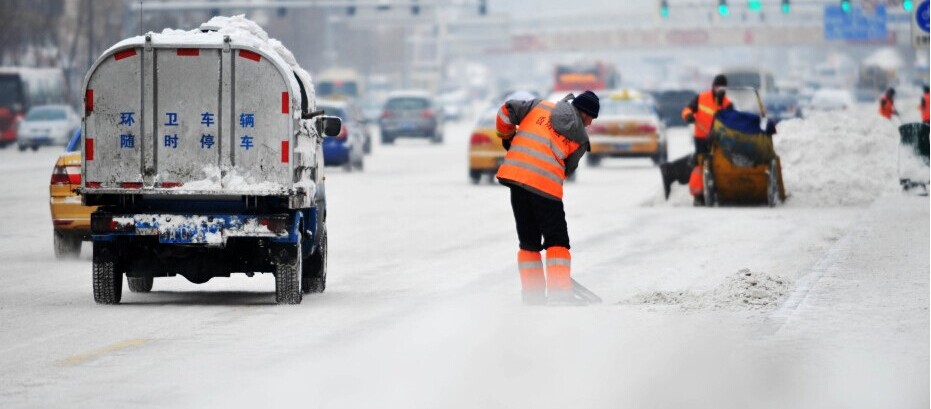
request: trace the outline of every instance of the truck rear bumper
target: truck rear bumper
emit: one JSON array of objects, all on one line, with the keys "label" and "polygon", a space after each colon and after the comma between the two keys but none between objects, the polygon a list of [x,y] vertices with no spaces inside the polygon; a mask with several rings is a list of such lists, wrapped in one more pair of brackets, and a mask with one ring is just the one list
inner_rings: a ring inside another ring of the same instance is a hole
[{"label": "truck rear bumper", "polygon": [[118,214],[97,211],[91,215],[92,240],[97,241],[109,241],[139,237],[157,237],[160,244],[180,244],[203,245],[214,247],[224,247],[228,238],[246,238],[267,239],[272,242],[296,242],[300,235],[297,226],[300,220],[285,213],[248,215],[226,214]]}]

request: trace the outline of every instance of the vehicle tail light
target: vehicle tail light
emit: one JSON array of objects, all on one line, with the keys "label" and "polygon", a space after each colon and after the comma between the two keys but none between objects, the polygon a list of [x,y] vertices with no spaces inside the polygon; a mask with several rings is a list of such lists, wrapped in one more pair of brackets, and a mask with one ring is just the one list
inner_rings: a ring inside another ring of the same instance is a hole
[{"label": "vehicle tail light", "polygon": [[657,129],[654,125],[650,124],[641,124],[636,128],[639,133],[655,133]]},{"label": "vehicle tail light", "polygon": [[94,139],[85,137],[84,157],[86,161],[90,161],[94,160]]},{"label": "vehicle tail light", "polygon": [[258,224],[267,227],[272,233],[279,234],[284,234],[288,233],[288,229],[289,221],[287,216],[263,216],[258,218]]},{"label": "vehicle tail light", "polygon": [[181,182],[171,182],[165,181],[167,182],[161,182],[161,187],[164,188],[174,188],[182,186],[184,184]]},{"label": "vehicle tail light", "polygon": [[598,134],[606,132],[606,128],[604,125],[600,124],[596,124],[592,123],[587,129],[588,134],[589,133]]},{"label": "vehicle tail light", "polygon": [[388,110],[384,110],[381,115],[381,118],[389,118],[393,117],[393,113],[392,112]]},{"label": "vehicle tail light", "polygon": [[52,173],[50,183],[52,185],[80,185],[81,181],[80,166],[73,165],[71,166],[55,166]]},{"label": "vehicle tail light", "polygon": [[127,189],[141,189],[142,187],[142,183],[140,182],[121,182],[121,187]]},{"label": "vehicle tail light", "polygon": [[338,141],[344,142],[347,140],[348,134],[348,128],[344,122],[341,127],[340,133],[336,137]]},{"label": "vehicle tail light", "polygon": [[135,223],[133,219],[129,218],[121,218],[115,219],[110,215],[103,215],[96,213],[92,213],[91,218],[91,231],[94,233],[135,232]]},{"label": "vehicle tail light", "polygon": [[102,187],[102,183],[100,182],[92,182],[88,181],[87,183],[86,181],[86,187],[91,188],[100,188]]},{"label": "vehicle tail light", "polygon": [[470,140],[470,145],[476,146],[479,145],[488,145],[492,143],[491,138],[485,134],[481,133],[472,133]]},{"label": "vehicle tail light", "polygon": [[433,118],[434,114],[430,109],[424,109],[421,113],[421,117],[426,119],[430,119]]}]

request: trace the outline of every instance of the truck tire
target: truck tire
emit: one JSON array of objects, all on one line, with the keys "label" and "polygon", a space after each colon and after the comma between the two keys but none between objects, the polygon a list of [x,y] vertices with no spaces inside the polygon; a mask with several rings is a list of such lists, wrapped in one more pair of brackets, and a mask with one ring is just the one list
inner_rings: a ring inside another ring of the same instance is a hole
[{"label": "truck tire", "polygon": [[116,264],[116,259],[111,250],[103,244],[99,243],[94,243],[92,267],[93,271],[93,291],[94,299],[97,304],[117,304],[121,301],[122,283],[122,272],[118,271]]},{"label": "truck tire", "polygon": [[276,288],[276,304],[300,304],[302,300],[301,284],[302,270],[302,250],[300,239],[296,244],[292,245],[290,249],[284,248],[280,250],[276,266],[275,276]]},{"label": "truck tire", "polygon": [[323,293],[326,287],[328,242],[326,226],[324,223],[317,250],[308,258],[307,262],[303,265],[301,289],[304,294],[315,293]]},{"label": "truck tire", "polygon": [[131,292],[138,293],[146,293],[150,292],[153,286],[154,278],[151,276],[144,277],[127,277],[128,285]]},{"label": "truck tire", "polygon": [[76,258],[79,256],[82,242],[80,237],[75,235],[71,235],[59,232],[54,232],[53,235],[55,256],[59,259],[70,258]]}]

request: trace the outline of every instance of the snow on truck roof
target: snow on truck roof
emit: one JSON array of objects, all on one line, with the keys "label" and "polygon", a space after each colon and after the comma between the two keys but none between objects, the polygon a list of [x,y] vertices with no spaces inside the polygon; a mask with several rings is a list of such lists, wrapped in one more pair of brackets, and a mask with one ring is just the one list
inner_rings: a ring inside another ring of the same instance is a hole
[{"label": "snow on truck roof", "polygon": [[[316,99],[311,75],[297,64],[295,57],[280,41],[272,38],[256,23],[248,19],[243,15],[230,16],[216,16],[192,30],[185,30],[166,28],[160,33],[149,32],[144,36],[137,36],[125,39],[112,46],[102,54],[97,63],[120,49],[145,46],[146,36],[150,36],[153,47],[164,46],[192,47],[201,46],[216,47],[222,45],[226,36],[230,38],[231,45],[256,49],[267,56],[271,62],[284,71],[290,71],[299,77],[304,86],[308,98],[311,103]],[[285,79],[294,91],[300,88],[293,75],[286,75]],[[292,106],[300,107],[299,92],[291,92]],[[94,70],[90,69],[85,80],[85,87]]]}]

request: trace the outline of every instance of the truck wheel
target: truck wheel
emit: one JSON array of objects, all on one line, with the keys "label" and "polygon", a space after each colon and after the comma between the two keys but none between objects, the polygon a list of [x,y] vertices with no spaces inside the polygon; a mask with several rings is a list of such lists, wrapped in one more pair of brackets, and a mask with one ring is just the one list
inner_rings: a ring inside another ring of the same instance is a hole
[{"label": "truck wheel", "polygon": [[279,256],[276,265],[275,277],[276,285],[276,303],[281,304],[300,304],[302,300],[301,284],[302,268],[302,255],[301,241],[299,240],[297,244],[280,250]]},{"label": "truck wheel", "polygon": [[327,238],[327,231],[324,223],[318,248],[303,266],[303,274],[301,288],[303,293],[321,293],[325,291],[327,270],[327,253],[328,249]]},{"label": "truck wheel", "polygon": [[153,286],[154,278],[151,276],[144,277],[127,277],[128,285],[131,292],[138,293],[146,293],[150,292]]},{"label": "truck wheel", "polygon": [[394,136],[389,134],[383,134],[382,137],[382,144],[389,145],[394,143]]},{"label": "truck wheel", "polygon": [[94,243],[92,268],[93,270],[93,293],[95,302],[99,304],[117,304],[121,301],[122,283],[122,272],[117,271],[115,257],[111,250],[105,245],[98,243]]},{"label": "truck wheel", "polygon": [[53,235],[55,256],[60,259],[69,258],[75,258],[79,256],[82,242],[80,237],[59,232],[54,232]]}]

